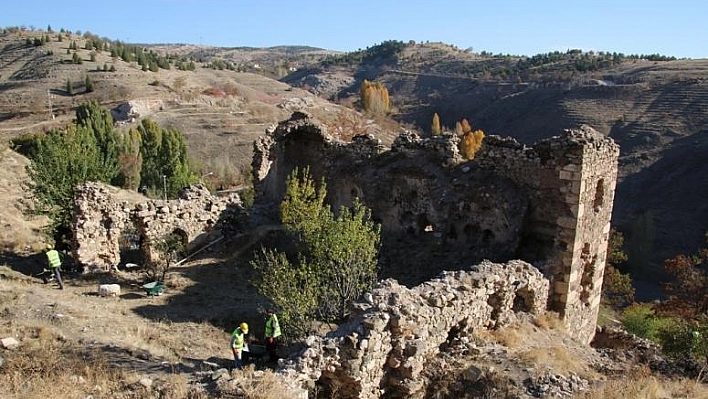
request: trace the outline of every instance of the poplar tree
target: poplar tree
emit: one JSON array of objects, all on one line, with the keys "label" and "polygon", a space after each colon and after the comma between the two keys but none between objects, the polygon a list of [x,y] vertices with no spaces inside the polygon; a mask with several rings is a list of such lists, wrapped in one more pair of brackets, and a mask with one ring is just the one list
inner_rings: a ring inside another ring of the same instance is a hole
[{"label": "poplar tree", "polygon": [[440,135],[442,130],[439,115],[436,113],[434,113],[432,121],[431,130],[432,135],[434,136],[438,136]]},{"label": "poplar tree", "polygon": [[378,82],[371,82],[365,79],[360,86],[360,97],[364,110],[373,114],[386,114],[390,113],[390,100],[388,91],[382,83]]},{"label": "poplar tree", "polygon": [[482,130],[478,130],[473,132],[468,132],[463,135],[460,144],[460,150],[464,158],[469,160],[473,159],[478,150],[481,148],[482,142],[485,136],[484,132]]},{"label": "poplar tree", "polygon": [[117,178],[117,184],[122,187],[133,190],[137,190],[140,185],[140,179],[142,167],[141,142],[141,135],[137,128],[131,128],[123,137],[120,154],[118,158],[119,168],[119,172]]},{"label": "poplar tree", "polygon": [[197,177],[191,170],[188,159],[187,149],[183,136],[179,131],[161,128],[156,122],[149,119],[144,119],[138,129],[141,135],[140,154],[142,158],[141,179],[141,185],[155,192],[167,191],[167,197],[175,198],[182,188],[197,181]]},{"label": "poplar tree", "polygon": [[76,111],[76,124],[86,128],[93,133],[96,139],[96,143],[102,158],[102,162],[105,168],[111,171],[112,178],[116,176],[119,170],[118,161],[118,157],[120,150],[120,139],[115,131],[113,118],[110,112],[99,105],[97,101],[93,100],[79,106]]}]

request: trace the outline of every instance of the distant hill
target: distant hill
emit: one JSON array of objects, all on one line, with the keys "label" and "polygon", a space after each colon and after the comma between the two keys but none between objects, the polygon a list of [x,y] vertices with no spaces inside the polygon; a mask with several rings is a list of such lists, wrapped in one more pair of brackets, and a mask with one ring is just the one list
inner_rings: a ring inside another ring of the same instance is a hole
[{"label": "distant hill", "polygon": [[[357,98],[362,79],[376,80],[385,83],[397,112],[395,118],[429,132],[434,112],[439,114],[443,124],[449,128],[464,117],[487,133],[514,137],[523,142],[530,143],[559,133],[562,129],[587,124],[616,140],[621,148],[619,185],[616,194],[613,224],[625,234],[630,261],[629,269],[651,283],[649,296],[655,295],[663,260],[681,253],[691,253],[706,243],[704,235],[708,228],[708,166],[703,160],[708,149],[708,60],[676,60],[672,57],[657,55],[628,55],[613,53],[587,53],[575,50],[545,54],[530,57],[478,54],[441,43],[386,42],[360,52],[328,57],[318,65],[292,73],[282,80],[290,84],[305,87],[333,100],[346,102]],[[336,85],[343,77],[354,77],[347,85]]]}]

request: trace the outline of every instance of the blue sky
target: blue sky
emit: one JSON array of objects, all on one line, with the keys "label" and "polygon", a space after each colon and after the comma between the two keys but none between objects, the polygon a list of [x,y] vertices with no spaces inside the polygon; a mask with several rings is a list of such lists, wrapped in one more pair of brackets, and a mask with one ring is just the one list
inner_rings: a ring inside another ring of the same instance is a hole
[{"label": "blue sky", "polygon": [[440,41],[476,51],[486,50],[495,53],[530,55],[544,52],[574,48],[641,54],[657,53],[690,58],[708,58],[708,0],[592,0],[527,0],[445,1],[390,0],[368,1],[343,0],[257,1],[222,0],[96,0],[88,1],[66,0],[5,0],[0,8],[0,27],[21,26],[88,31],[103,37],[138,43],[187,43],[220,46],[244,46],[307,45],[334,50],[351,51],[388,40]]}]

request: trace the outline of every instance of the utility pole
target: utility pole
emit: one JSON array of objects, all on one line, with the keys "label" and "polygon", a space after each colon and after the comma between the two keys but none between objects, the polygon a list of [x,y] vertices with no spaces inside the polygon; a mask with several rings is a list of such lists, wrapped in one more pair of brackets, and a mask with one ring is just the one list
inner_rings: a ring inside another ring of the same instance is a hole
[{"label": "utility pole", "polygon": [[50,117],[52,119],[54,119],[52,103],[52,97],[50,89],[47,89],[48,100],[48,104]]},{"label": "utility pole", "polygon": [[163,174],[163,186],[164,196],[164,200],[167,201],[167,197],[166,182],[166,175]]}]

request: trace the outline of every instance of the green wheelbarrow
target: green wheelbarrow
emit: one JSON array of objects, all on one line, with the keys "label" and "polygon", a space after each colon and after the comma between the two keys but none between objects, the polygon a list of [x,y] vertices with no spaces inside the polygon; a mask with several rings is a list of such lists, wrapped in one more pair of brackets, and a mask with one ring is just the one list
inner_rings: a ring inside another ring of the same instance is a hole
[{"label": "green wheelbarrow", "polygon": [[154,282],[147,283],[143,285],[142,286],[148,296],[158,296],[163,294],[164,292],[164,285],[163,283],[158,281],[154,281]]},{"label": "green wheelbarrow", "polygon": [[265,346],[259,345],[249,344],[243,351],[244,363],[250,362],[258,365],[262,365],[268,357],[268,354]]}]

